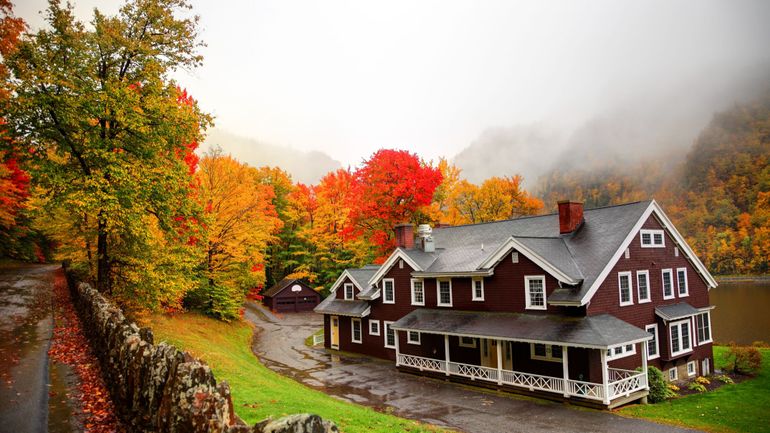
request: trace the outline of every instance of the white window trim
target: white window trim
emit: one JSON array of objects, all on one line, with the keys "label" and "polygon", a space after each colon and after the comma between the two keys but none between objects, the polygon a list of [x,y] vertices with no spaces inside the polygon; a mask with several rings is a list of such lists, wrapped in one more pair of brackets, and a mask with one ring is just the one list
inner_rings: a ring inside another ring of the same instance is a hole
[{"label": "white window trim", "polygon": [[[648,351],[648,360],[656,359],[660,357],[660,351],[659,338],[658,327],[657,323],[655,324],[650,324],[645,327],[645,331],[649,332],[651,328],[654,329],[654,333],[655,339],[654,337],[655,347],[655,355],[649,355]],[[648,350],[649,341],[644,343],[645,345],[644,350]]]},{"label": "white window trim", "polygon": [[[382,304],[395,304],[395,280],[392,278],[382,278]],[[386,286],[387,282],[391,282],[392,292],[392,300],[387,300],[387,295]]]},{"label": "white window trim", "polygon": [[[633,290],[633,277],[632,272],[628,271],[618,272],[618,280],[619,300],[620,306],[626,306],[634,304]],[[629,299],[627,302],[623,302],[622,297],[621,277],[627,277],[628,285],[628,291]]]},{"label": "white window trim", "polygon": [[[636,278],[637,286],[637,300],[639,304],[651,302],[651,291],[649,274],[649,270],[642,270],[636,272],[637,280]],[[640,293],[639,276],[644,275],[646,283],[647,293],[647,298],[645,299],[642,298]]]},{"label": "white window trim", "polygon": [[[680,356],[680,355],[692,352],[693,348],[693,340],[692,323],[690,319],[687,319],[669,323],[669,345],[670,353],[671,357]],[[682,336],[681,327],[683,323],[688,323],[689,339],[690,347],[685,350],[682,344]],[[673,349],[673,340],[671,331],[674,327],[678,327],[679,338],[680,342],[680,350],[675,352]]]},{"label": "white window trim", "polygon": [[[440,307],[452,307],[453,302],[452,289],[452,282],[451,278],[444,278],[440,279],[437,279],[436,282],[437,306]],[[441,303],[441,282],[449,282],[449,303]]]},{"label": "white window trim", "polygon": [[[530,343],[530,355],[531,359],[546,361],[553,362],[562,362],[562,357],[557,358],[552,356],[552,349],[554,345],[547,344],[543,344],[546,350],[546,356],[536,355],[535,352],[535,345],[543,343]],[[564,348],[561,349],[564,350]]]},{"label": "white window trim", "polygon": [[[380,328],[380,324],[379,320],[369,320],[369,334],[373,336],[380,336],[381,334]],[[377,331],[375,332],[372,331],[372,327],[373,323],[377,325]]]},{"label": "white window trim", "polygon": [[[472,278],[472,283],[471,287],[472,291],[472,301],[484,301],[485,294],[484,289],[484,281],[483,277],[474,277],[476,278]],[[476,294],[476,282],[480,282],[481,284],[481,297],[477,297]]]},{"label": "white window trim", "polygon": [[385,348],[394,349],[396,348],[396,340],[398,337],[395,330],[393,331],[394,333],[394,344],[392,345],[388,345],[388,337],[387,339],[388,334],[387,330],[390,329],[390,324],[391,326],[394,322],[392,321],[383,321],[382,323],[383,325],[382,330],[384,345]]},{"label": "white window trim", "polygon": [[[345,283],[343,287],[344,293],[344,300],[353,300],[355,296],[355,289],[353,284],[351,283]],[[348,296],[348,289],[350,289],[350,296]]]},{"label": "white window trim", "polygon": [[[407,343],[409,344],[420,345],[421,335],[419,332],[415,331],[407,331]],[[416,333],[417,337],[416,341],[412,339],[412,333]]]},{"label": "white window trim", "polygon": [[[360,344],[362,343],[363,331],[361,320],[360,318],[351,318],[351,342]],[[359,334],[360,339],[356,340],[355,338],[355,334],[354,330],[356,322],[358,324]]]},{"label": "white window trim", "polygon": [[[674,276],[673,270],[671,268],[661,269],[661,283],[662,283],[661,287],[664,300],[674,299],[676,295]],[[665,283],[664,274],[668,273],[670,277],[669,279],[671,286],[671,295],[666,296],[665,291]]]},{"label": "white window trim", "polygon": [[[532,310],[547,310],[546,283],[545,275],[539,275],[537,276],[525,276],[525,308]],[[530,281],[535,281],[533,280],[538,280],[542,281],[543,297],[543,306],[535,306],[531,305],[530,286]]]},{"label": "white window trim", "polygon": [[[639,236],[640,240],[640,244],[642,248],[665,248],[665,231],[661,229],[641,229]],[[650,234],[650,245],[645,245],[642,240],[643,238],[643,234]],[[661,236],[662,243],[658,245],[654,243],[655,234],[660,234]]]},{"label": "white window trim", "polygon": [[[678,380],[678,372],[676,367],[673,367],[669,369],[668,372],[669,381],[674,381]],[[672,374],[673,372],[673,376]]]},{"label": "white window trim", "polygon": [[[685,297],[689,296],[689,286],[687,274],[687,270],[686,266],[681,268],[677,268],[676,271],[677,293],[676,291],[677,296],[681,297]],[[685,292],[682,295],[681,291],[679,279],[679,274],[682,270],[684,273]]]},{"label": "white window trim", "polygon": [[[696,361],[689,361],[687,364],[687,371],[688,377],[692,377],[696,375],[697,373],[697,366]],[[692,372],[690,371],[690,367],[692,367]]]},{"label": "white window trim", "polygon": [[[606,360],[612,360],[619,359],[630,356],[636,354],[636,343],[630,345],[633,347],[629,350],[625,347],[629,344],[624,344],[610,347],[608,350],[610,352],[607,356]],[[616,355],[615,350],[618,346],[622,349],[621,353],[617,354]],[[646,345],[644,348],[646,349]]]},{"label": "white window trim", "polygon": [[[477,339],[472,337],[464,337],[460,336],[459,338],[458,336],[458,345],[461,347],[472,348],[476,348],[477,346]],[[470,338],[472,339],[472,343],[463,343],[463,338]]]},{"label": "white window trim", "polygon": [[[698,337],[698,344],[707,344],[713,342],[713,334],[711,326],[710,315],[710,311],[703,311],[695,316],[695,332]],[[709,339],[701,341],[698,332],[698,324],[697,320],[698,316],[705,314],[707,317],[709,333]]]},{"label": "white window trim", "polygon": [[[411,298],[411,305],[416,306],[425,306],[425,284],[423,279],[413,278],[410,281],[411,290],[410,288]],[[415,282],[420,282],[422,285],[422,302],[415,301]]]}]

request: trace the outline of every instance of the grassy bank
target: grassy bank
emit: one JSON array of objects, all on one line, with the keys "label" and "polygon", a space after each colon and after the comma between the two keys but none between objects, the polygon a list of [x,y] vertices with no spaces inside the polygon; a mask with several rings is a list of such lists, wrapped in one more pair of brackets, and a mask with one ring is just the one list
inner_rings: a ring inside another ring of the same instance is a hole
[{"label": "grassy bank", "polygon": [[307,412],[314,413],[336,422],[342,431],[347,433],[360,432],[386,432],[405,431],[410,432],[445,431],[435,427],[377,412],[365,407],[341,401],[282,376],[264,367],[250,351],[252,331],[248,325],[243,323],[226,324],[197,314],[189,313],[173,316],[155,315],[146,323],[153,328],[157,341],[166,341],[179,347],[206,361],[214,371],[218,380],[227,380],[231,386],[235,412],[247,422],[252,424],[271,416],[276,418],[288,414]]},{"label": "grassy bank", "polygon": [[[725,385],[714,391],[701,394],[695,394],[653,405],[635,405],[621,409],[620,413],[624,415],[648,419],[660,422],[701,429],[711,432],[770,432],[770,349],[760,349],[763,357],[761,371],[756,378],[737,384]],[[716,346],[714,352],[717,368],[723,368],[723,356],[727,349],[722,346]]]}]

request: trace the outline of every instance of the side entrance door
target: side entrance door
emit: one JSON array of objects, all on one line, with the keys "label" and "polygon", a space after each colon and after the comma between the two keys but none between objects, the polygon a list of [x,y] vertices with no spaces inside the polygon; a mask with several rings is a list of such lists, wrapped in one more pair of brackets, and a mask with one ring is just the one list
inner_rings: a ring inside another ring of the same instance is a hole
[{"label": "side entrance door", "polygon": [[339,349],[339,320],[338,316],[331,316],[331,347],[334,349]]},{"label": "side entrance door", "polygon": [[497,340],[491,339],[480,339],[481,347],[480,346],[481,356],[481,365],[487,367],[494,368],[498,367],[497,363],[498,359],[497,352],[498,349]]}]

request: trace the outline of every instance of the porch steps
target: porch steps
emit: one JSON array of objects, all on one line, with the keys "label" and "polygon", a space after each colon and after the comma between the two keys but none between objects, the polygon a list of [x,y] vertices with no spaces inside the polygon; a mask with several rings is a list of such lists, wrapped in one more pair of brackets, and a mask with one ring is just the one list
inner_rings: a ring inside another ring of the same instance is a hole
[{"label": "porch steps", "polygon": [[475,380],[465,377],[452,375],[448,376],[443,373],[424,370],[420,370],[417,368],[402,366],[397,366],[399,371],[416,375],[423,377],[430,377],[436,379],[458,383],[475,387],[479,387],[549,400],[559,402],[563,402],[601,410],[610,410],[641,399],[649,394],[648,390],[643,390],[632,393],[626,397],[619,397],[612,401],[608,407],[600,401],[573,396],[567,398],[560,394],[545,391],[533,390],[511,385],[499,385],[493,382],[482,380]]}]

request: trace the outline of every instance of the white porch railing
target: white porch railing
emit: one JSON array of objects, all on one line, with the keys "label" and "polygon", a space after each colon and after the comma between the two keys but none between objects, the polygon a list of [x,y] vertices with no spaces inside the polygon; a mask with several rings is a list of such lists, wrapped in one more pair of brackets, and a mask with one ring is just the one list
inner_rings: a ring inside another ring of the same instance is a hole
[{"label": "white porch railing", "polygon": [[323,333],[319,334],[314,334],[313,337],[313,346],[314,346],[325,343],[324,342],[324,334]]},{"label": "white porch railing", "polygon": [[[457,376],[515,386],[532,390],[551,392],[600,401],[604,401],[604,388],[603,384],[568,379],[566,393],[564,389],[564,378],[547,376],[508,370],[500,370],[488,367],[453,362],[449,362],[449,373]],[[647,385],[647,375],[643,372],[615,369],[608,369],[608,377],[610,381],[608,385],[610,401],[615,398],[629,395],[634,392],[645,389]],[[446,361],[404,354],[398,354],[398,365],[416,368],[422,371],[432,371],[446,374]],[[497,377],[500,371],[502,377]]]}]

